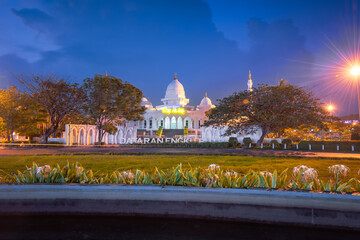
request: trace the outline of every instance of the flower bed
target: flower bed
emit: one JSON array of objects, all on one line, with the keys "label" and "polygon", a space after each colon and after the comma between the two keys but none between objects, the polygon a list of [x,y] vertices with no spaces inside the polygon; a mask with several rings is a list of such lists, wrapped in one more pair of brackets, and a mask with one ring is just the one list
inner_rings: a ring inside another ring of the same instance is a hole
[{"label": "flower bed", "polygon": [[329,167],[329,172],[334,176],[326,181],[318,178],[317,170],[303,165],[295,167],[291,173],[287,169],[279,173],[275,171],[272,173],[265,171],[256,172],[251,170],[244,174],[229,170],[222,170],[219,165],[213,164],[209,165],[207,169],[201,168],[193,168],[190,166],[184,169],[181,164],[170,170],[160,170],[155,168],[153,172],[147,172],[139,170],[133,171],[115,171],[110,174],[95,173],[90,169],[84,169],[79,163],[68,163],[61,168],[58,164],[55,168],[48,165],[42,166],[33,163],[33,166],[22,172],[7,174],[4,178],[0,180],[3,183],[70,183],[93,184],[157,184],[173,186],[187,186],[204,187],[227,188],[278,188],[292,190],[296,190],[357,193],[360,192],[360,182],[357,178],[353,178],[346,182],[342,182],[342,178],[346,176],[350,169],[343,165],[334,165]]}]

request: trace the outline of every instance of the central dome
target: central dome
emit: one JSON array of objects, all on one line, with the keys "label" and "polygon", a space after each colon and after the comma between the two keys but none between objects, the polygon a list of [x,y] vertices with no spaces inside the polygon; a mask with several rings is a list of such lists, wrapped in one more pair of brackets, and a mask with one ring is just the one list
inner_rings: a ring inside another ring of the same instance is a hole
[{"label": "central dome", "polygon": [[183,106],[189,103],[189,99],[186,99],[184,87],[183,86],[179,81],[175,75],[174,79],[167,87],[166,91],[165,96],[162,100],[162,102],[166,105],[176,105]]},{"label": "central dome", "polygon": [[185,98],[185,91],[183,85],[179,82],[177,78],[175,78],[168,86],[166,91],[165,98]]}]

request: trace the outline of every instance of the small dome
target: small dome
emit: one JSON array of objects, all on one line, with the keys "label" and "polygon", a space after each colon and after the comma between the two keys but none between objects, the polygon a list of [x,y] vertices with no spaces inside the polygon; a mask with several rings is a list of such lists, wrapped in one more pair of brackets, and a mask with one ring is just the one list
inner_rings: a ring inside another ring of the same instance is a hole
[{"label": "small dome", "polygon": [[200,105],[197,106],[200,108],[213,108],[214,106],[211,101],[210,98],[207,97],[207,93],[205,93],[205,96],[201,101]]},{"label": "small dome", "polygon": [[201,101],[200,105],[202,106],[203,105],[207,106],[208,105],[212,105],[212,104],[211,100],[207,97],[204,97]]},{"label": "small dome", "polygon": [[152,107],[152,104],[147,98],[143,97],[142,99],[141,106],[145,106],[147,108]]}]

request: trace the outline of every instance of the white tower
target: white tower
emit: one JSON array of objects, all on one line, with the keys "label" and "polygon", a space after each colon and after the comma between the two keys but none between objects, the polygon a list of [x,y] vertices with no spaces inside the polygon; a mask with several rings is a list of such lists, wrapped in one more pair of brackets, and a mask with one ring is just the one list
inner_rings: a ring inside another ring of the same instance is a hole
[{"label": "white tower", "polygon": [[249,69],[249,79],[247,84],[248,88],[249,89],[247,90],[251,92],[252,90],[253,82],[252,84],[251,73]]}]

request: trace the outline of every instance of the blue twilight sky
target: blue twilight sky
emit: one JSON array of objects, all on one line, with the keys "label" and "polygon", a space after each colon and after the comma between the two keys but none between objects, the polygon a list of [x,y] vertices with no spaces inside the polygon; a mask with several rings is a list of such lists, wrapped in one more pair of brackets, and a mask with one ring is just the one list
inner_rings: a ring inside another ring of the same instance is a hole
[{"label": "blue twilight sky", "polygon": [[342,115],[357,112],[356,88],[342,79],[343,74],[334,72],[333,66],[341,65],[343,61],[341,54],[350,58],[359,51],[359,14],[360,0],[237,0],[113,0],[0,0],[0,87],[4,88],[15,83],[10,73],[41,73],[54,72],[74,82],[79,82],[98,73],[113,75],[131,83],[140,88],[154,105],[161,104],[160,99],[164,96],[167,84],[172,80],[174,71],[178,73],[178,77],[184,86],[191,105],[198,105],[205,92],[213,101],[239,90],[245,90],[250,68],[254,84],[263,83],[275,84],[284,77],[289,83],[305,87],[313,91],[325,102],[333,102],[337,107],[337,114]]}]

